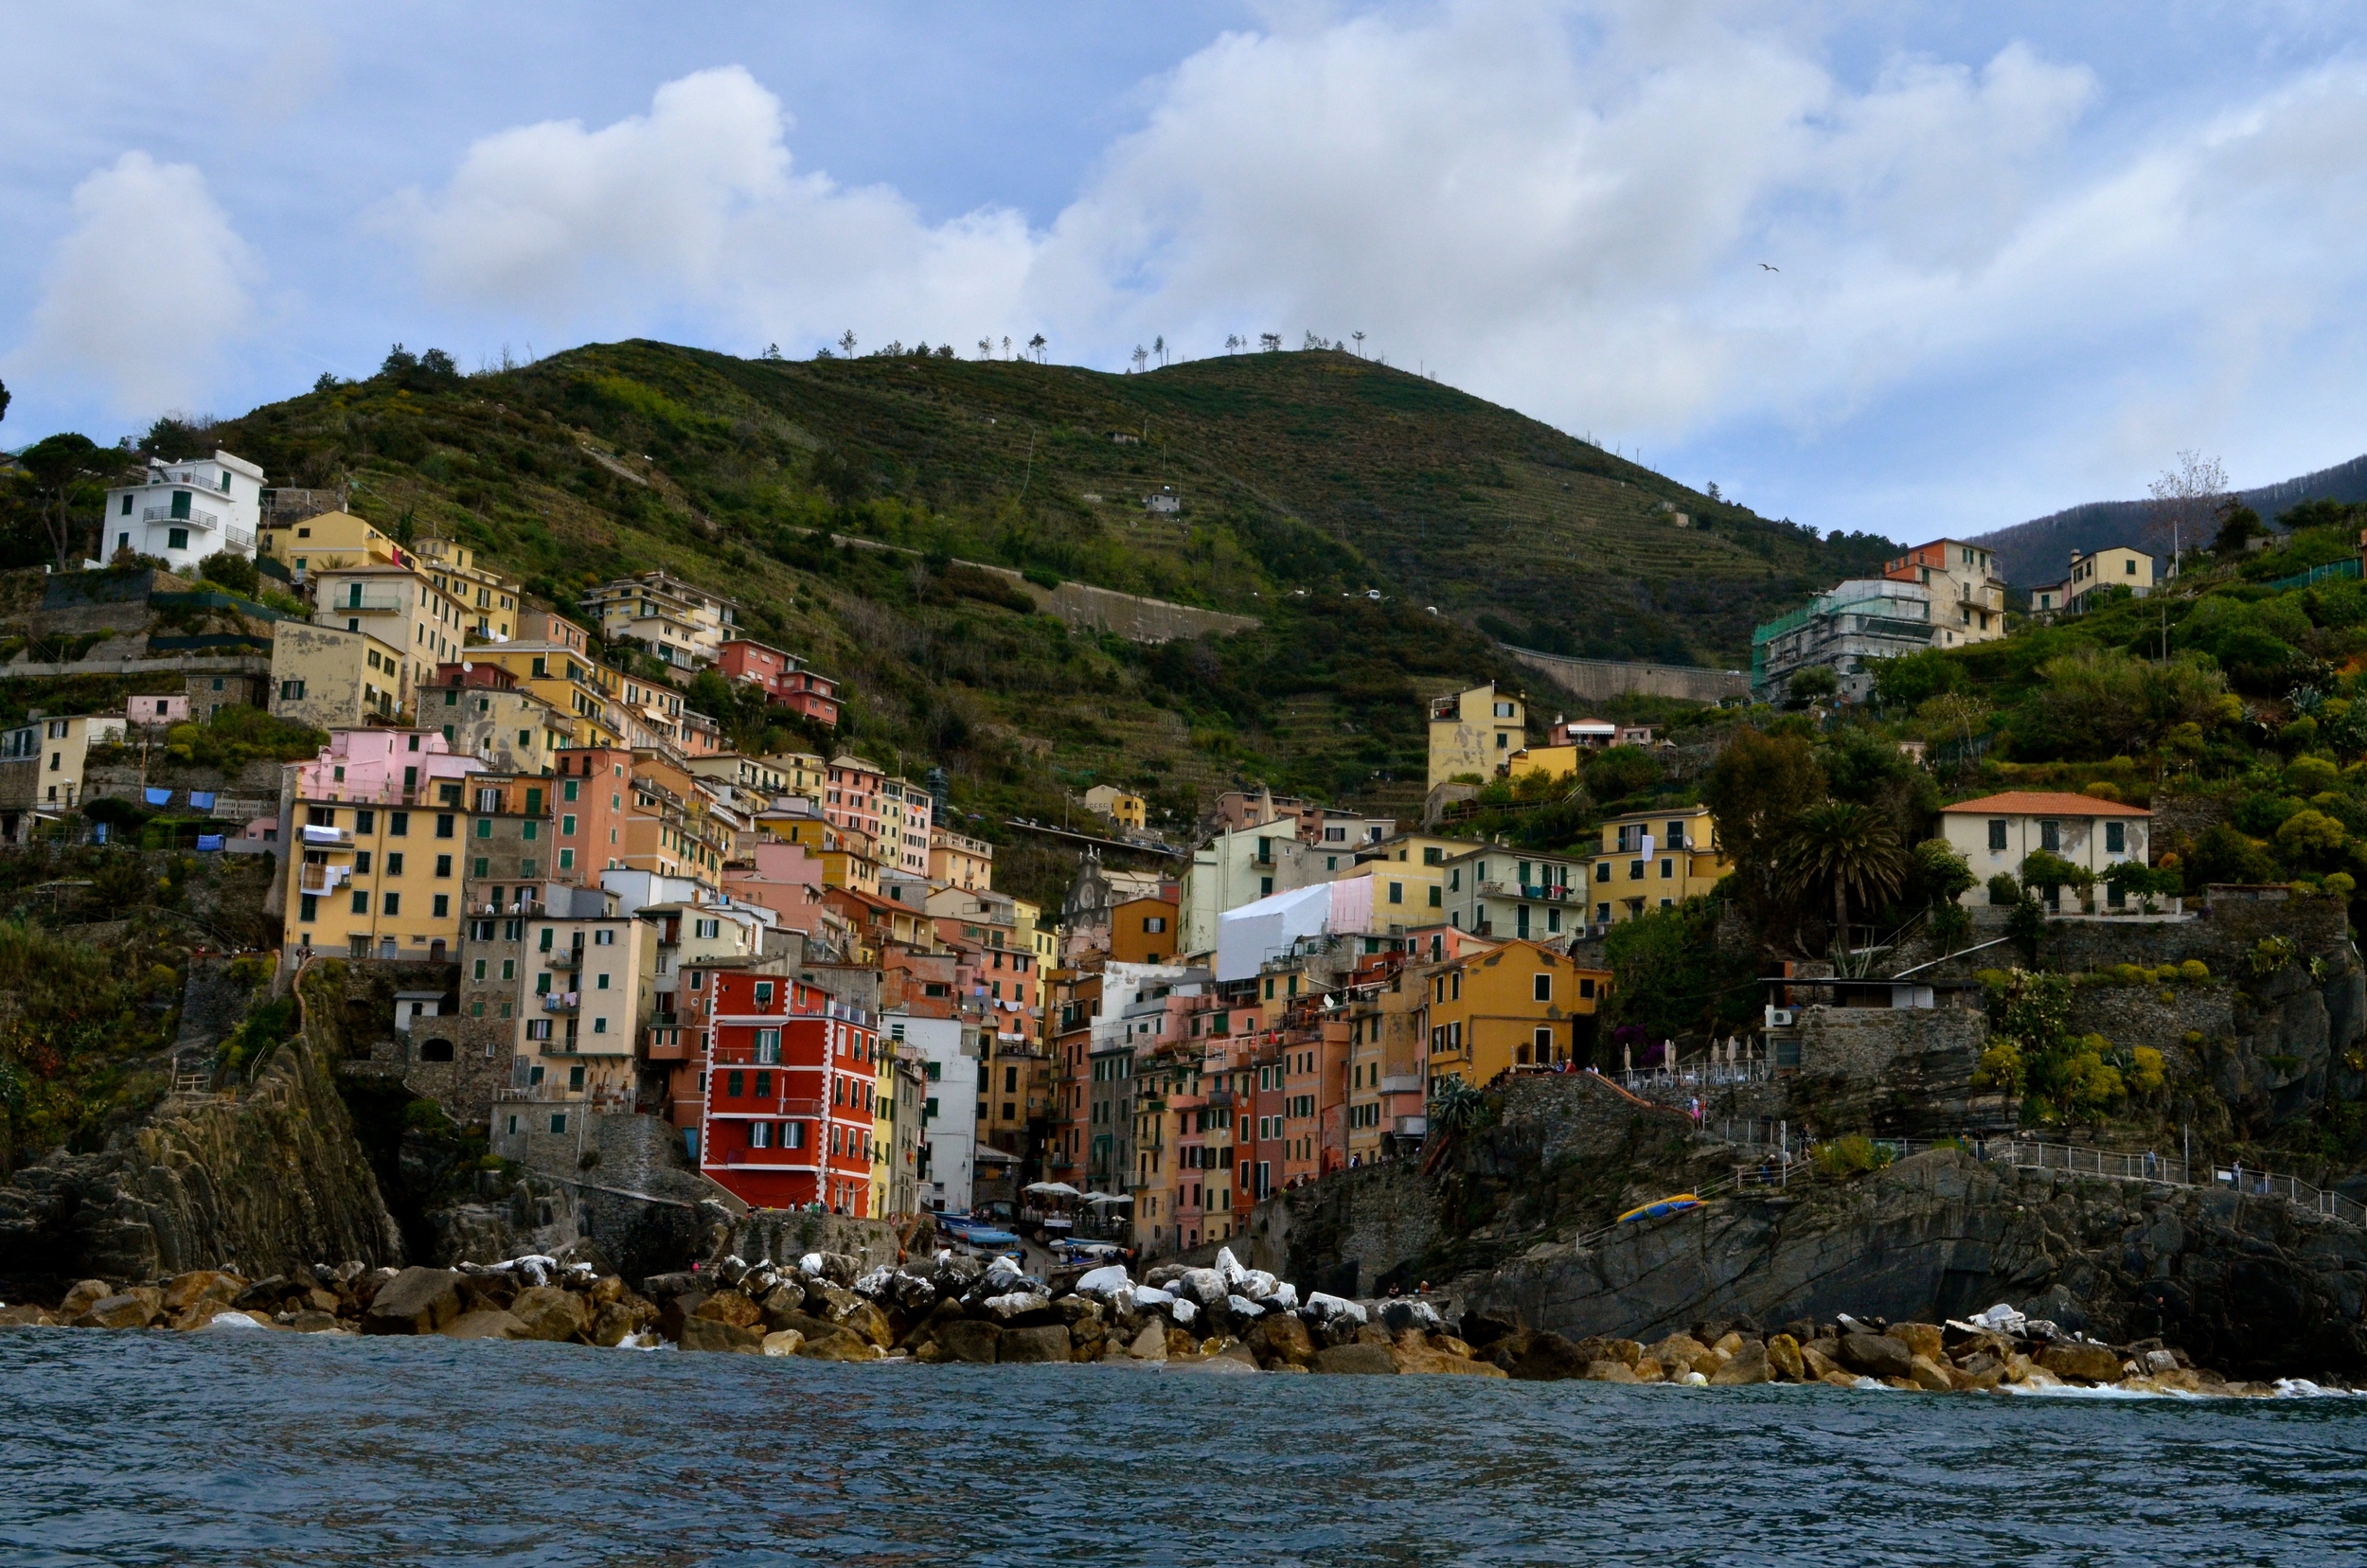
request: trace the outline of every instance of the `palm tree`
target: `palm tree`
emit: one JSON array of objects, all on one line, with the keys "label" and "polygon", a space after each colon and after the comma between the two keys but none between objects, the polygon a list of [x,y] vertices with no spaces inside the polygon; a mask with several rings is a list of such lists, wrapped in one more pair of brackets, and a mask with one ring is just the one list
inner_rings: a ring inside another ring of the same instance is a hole
[{"label": "palm tree", "polygon": [[1446,1136],[1455,1136],[1468,1132],[1479,1125],[1485,1107],[1484,1098],[1480,1092],[1459,1078],[1444,1078],[1433,1094],[1429,1125],[1431,1130]]},{"label": "palm tree", "polygon": [[1786,891],[1797,896],[1829,883],[1834,900],[1836,964],[1848,958],[1847,916],[1853,892],[1869,905],[1895,895],[1903,884],[1908,862],[1894,827],[1883,813],[1865,806],[1829,800],[1801,812],[1786,836],[1778,856],[1778,875]]}]

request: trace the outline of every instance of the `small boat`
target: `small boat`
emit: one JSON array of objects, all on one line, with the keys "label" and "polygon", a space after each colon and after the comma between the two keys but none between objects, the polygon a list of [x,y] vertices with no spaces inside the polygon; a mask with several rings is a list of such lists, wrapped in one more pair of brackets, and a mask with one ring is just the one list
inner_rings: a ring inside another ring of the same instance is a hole
[{"label": "small boat", "polygon": [[1685,1193],[1665,1198],[1638,1206],[1619,1216],[1616,1222],[1622,1224],[1642,1220],[1662,1218],[1701,1206],[1702,1201],[1695,1194]]}]

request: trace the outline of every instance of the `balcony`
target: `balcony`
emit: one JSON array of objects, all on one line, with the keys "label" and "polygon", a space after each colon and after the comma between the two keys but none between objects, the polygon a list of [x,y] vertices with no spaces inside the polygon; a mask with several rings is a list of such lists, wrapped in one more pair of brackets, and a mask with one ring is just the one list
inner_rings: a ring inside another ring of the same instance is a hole
[{"label": "balcony", "polygon": [[350,614],[400,613],[407,607],[403,597],[395,593],[349,593],[323,607],[325,611]]},{"label": "balcony", "polygon": [[1397,1136],[1418,1137],[1425,1136],[1427,1130],[1427,1115],[1409,1115],[1393,1118],[1392,1130]]},{"label": "balcony", "polygon": [[307,865],[301,867],[299,881],[300,893],[309,896],[324,896],[348,881],[351,867],[344,865]]},{"label": "balcony", "polygon": [[555,1013],[576,1012],[579,1007],[579,993],[575,991],[543,994],[540,999],[542,1008],[544,1012]]},{"label": "balcony", "polygon": [[1567,901],[1573,895],[1567,885],[1554,884],[1530,884],[1487,881],[1478,883],[1478,892],[1485,897],[1539,901]]},{"label": "balcony", "polygon": [[581,959],[580,950],[570,948],[554,950],[538,953],[539,960],[550,969],[557,971],[578,970]]},{"label": "balcony", "polygon": [[184,515],[173,515],[169,507],[149,507],[142,509],[142,521],[146,524],[175,524],[211,530],[220,527],[219,514],[192,509]]}]

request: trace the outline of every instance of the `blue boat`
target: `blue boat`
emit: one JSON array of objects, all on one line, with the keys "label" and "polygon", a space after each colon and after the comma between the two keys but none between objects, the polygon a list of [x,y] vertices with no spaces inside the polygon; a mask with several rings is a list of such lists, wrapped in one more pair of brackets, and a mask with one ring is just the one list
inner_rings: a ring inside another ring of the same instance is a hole
[{"label": "blue boat", "polygon": [[1636,1207],[1619,1216],[1616,1222],[1622,1224],[1642,1220],[1662,1218],[1700,1206],[1702,1202],[1696,1194],[1686,1193],[1666,1198]]}]

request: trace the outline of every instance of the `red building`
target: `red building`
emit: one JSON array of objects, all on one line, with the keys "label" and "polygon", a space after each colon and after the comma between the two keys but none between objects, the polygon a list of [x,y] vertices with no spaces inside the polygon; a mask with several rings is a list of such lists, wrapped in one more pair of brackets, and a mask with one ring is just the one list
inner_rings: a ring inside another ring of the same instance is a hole
[{"label": "red building", "polygon": [[792,978],[715,971],[699,1153],[701,1170],[755,1207],[786,1208],[820,1202],[833,1212],[868,1219],[873,1164],[874,1094],[879,1073],[879,1035],[863,1014]]},{"label": "red building", "polygon": [[751,682],[764,690],[770,702],[835,728],[839,716],[836,680],[805,668],[796,656],[748,639],[734,639],[721,644],[717,666],[727,678]]}]

